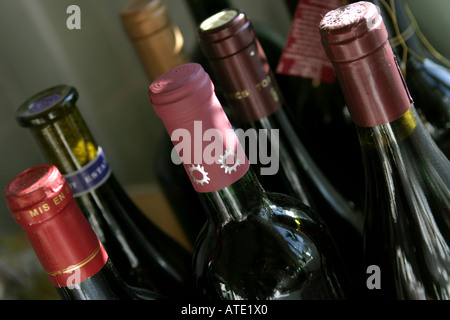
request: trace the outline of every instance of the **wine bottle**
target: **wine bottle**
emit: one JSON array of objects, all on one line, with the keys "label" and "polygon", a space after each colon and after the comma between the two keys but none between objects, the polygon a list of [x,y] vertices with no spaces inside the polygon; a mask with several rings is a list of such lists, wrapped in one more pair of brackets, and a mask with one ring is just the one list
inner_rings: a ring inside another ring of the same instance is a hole
[{"label": "wine bottle", "polygon": [[[179,28],[171,20],[167,8],[161,0],[132,0],[122,7],[120,11],[120,19],[124,30],[131,43],[148,78],[151,82],[164,72],[176,66],[187,62],[189,59],[184,47],[184,38]],[[156,42],[159,46],[154,46]]]},{"label": "wine bottle", "polygon": [[[333,186],[317,166],[296,134],[294,127],[285,112],[283,99],[264,53],[253,31],[251,23],[244,12],[233,9],[226,9],[209,18],[203,22],[198,30],[198,37],[205,56],[209,59],[218,83],[228,99],[233,122],[239,128],[253,132],[261,139],[261,132],[267,132],[271,162],[279,162],[279,169],[273,163],[263,164],[264,160],[260,157],[255,161],[258,178],[267,191],[287,193],[313,208],[324,220],[334,237],[346,263],[355,277],[362,274],[362,236],[363,216],[352,207]],[[248,143],[250,148],[256,147],[254,143]]]},{"label": "wine bottle", "polygon": [[[285,41],[286,38],[272,28],[262,23],[254,22],[254,28],[260,42],[266,53],[269,64],[274,69],[282,52]],[[207,0],[185,0],[191,13],[197,26],[198,26],[207,18],[225,9],[234,8],[233,4],[228,0],[217,0],[213,1]],[[196,56],[203,56],[200,49]],[[285,95],[289,95],[287,91]]]},{"label": "wine bottle", "polygon": [[11,214],[14,219],[24,230],[34,250],[48,277],[62,299],[73,300],[148,299],[158,299],[162,297],[157,294],[143,289],[135,289],[123,282],[103,246],[73,198],[73,193],[67,181],[56,167],[50,164],[41,164],[25,170],[14,178],[7,186],[4,191],[4,196]]},{"label": "wine bottle", "polygon": [[[177,25],[173,24],[169,15],[167,8],[161,0],[133,0],[126,4],[120,11],[120,17],[124,31],[128,37],[150,82],[155,80],[158,76],[178,65],[190,62],[189,55],[185,52],[183,35]],[[182,166],[171,161],[171,150],[173,145],[166,133],[161,132],[155,154],[155,173],[160,186],[190,243],[193,247],[196,238],[206,220],[206,216],[200,203],[191,187],[190,181],[186,176]]]},{"label": "wine bottle", "polygon": [[97,143],[92,135],[76,105],[78,94],[75,88],[63,84],[40,92],[30,98],[20,106],[16,113],[16,118],[21,126],[29,128],[36,139],[49,162],[57,166],[64,175],[74,192],[75,200],[85,215],[110,256],[123,279],[131,285],[150,289],[169,297],[190,295],[191,270],[190,266],[191,256],[186,249],[160,229],[134,204],[114,175],[103,150]]},{"label": "wine bottle", "polygon": [[[265,51],[268,62],[272,69],[274,69],[278,63],[286,40],[285,37],[276,30],[265,24],[258,21],[254,21],[253,26],[256,34],[262,47]],[[198,26],[206,19],[224,9],[235,8],[235,4],[228,0],[185,0],[191,13],[197,26]],[[275,76],[282,89],[285,99],[289,102],[293,101],[297,96],[296,82],[292,79],[281,74],[276,74]],[[194,62],[200,63],[203,67],[210,75],[214,82],[214,73],[209,70],[209,65],[199,46],[196,46],[192,56]],[[226,105],[223,104],[223,100],[221,95],[220,88],[216,88],[218,97],[227,112]]]},{"label": "wine bottle", "polygon": [[360,2],[329,12],[320,23],[320,32],[323,46],[333,66],[344,93],[351,116],[356,126],[362,150],[367,183],[366,188],[365,254],[367,267],[370,272],[367,279],[368,295],[377,298],[404,299],[448,299],[450,295],[448,276],[450,272],[450,168],[449,162],[426,130],[416,111],[407,87],[388,40],[388,34],[376,6],[368,2]]},{"label": "wine bottle", "polygon": [[291,1],[284,0],[292,16],[291,26],[283,52],[277,66],[274,70],[276,74],[291,78],[296,82],[297,99],[292,103],[286,103],[285,108],[292,115],[291,120],[300,139],[317,165],[331,182],[345,198],[351,201],[357,209],[362,210],[364,197],[364,173],[356,130],[348,113],[344,98],[338,82],[335,77],[331,63],[326,56],[321,44],[317,27],[324,15],[329,11],[347,4],[347,0],[318,1],[302,0]]},{"label": "wine bottle", "polygon": [[425,121],[426,128],[446,156],[450,156],[450,62],[438,53],[427,41],[420,32],[412,14],[404,0],[394,1],[376,0],[372,2],[377,5],[384,20],[389,36],[391,45],[397,56],[398,61],[412,97],[415,103],[415,107]]},{"label": "wine bottle", "polygon": [[158,78],[149,87],[149,98],[156,113],[161,119],[179,154],[188,175],[207,213],[207,224],[198,238],[194,252],[194,276],[200,293],[210,299],[344,299],[346,281],[336,248],[324,224],[311,209],[293,198],[280,194],[266,193],[254,175],[244,151],[214,92],[214,85],[200,64],[192,63],[176,67]]}]

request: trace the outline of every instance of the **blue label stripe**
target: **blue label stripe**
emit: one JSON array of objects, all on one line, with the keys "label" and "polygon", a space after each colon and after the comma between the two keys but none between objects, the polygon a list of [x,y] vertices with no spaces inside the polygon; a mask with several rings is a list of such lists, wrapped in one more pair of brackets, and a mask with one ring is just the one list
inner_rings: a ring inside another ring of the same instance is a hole
[{"label": "blue label stripe", "polygon": [[97,155],[93,160],[78,170],[64,175],[64,176],[71,187],[73,191],[74,196],[80,196],[89,192],[95,189],[106,181],[106,179],[110,176],[111,172],[109,165],[106,160],[104,153],[99,147]]}]

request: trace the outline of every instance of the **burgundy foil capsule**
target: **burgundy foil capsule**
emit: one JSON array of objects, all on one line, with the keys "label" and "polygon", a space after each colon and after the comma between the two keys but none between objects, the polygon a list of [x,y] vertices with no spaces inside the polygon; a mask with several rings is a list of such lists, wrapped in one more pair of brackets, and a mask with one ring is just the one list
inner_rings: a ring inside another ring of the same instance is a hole
[{"label": "burgundy foil capsule", "polygon": [[50,164],[42,164],[26,170],[15,177],[4,190],[4,196],[10,212],[14,219],[24,230],[34,250],[49,278],[55,287],[63,287],[75,284],[85,280],[98,272],[106,263],[108,256],[100,242],[86,219],[74,200],[72,191],[68,183],[56,167]]},{"label": "burgundy foil capsule", "polygon": [[[227,100],[232,102],[230,106],[234,117],[240,122],[247,123],[256,121],[272,114],[282,106],[283,99],[275,81],[266,56],[257,38],[251,22],[244,12],[234,9],[224,9],[203,21],[198,28],[199,43],[202,51],[209,61],[219,84]],[[229,77],[232,73],[239,74],[239,77]]]},{"label": "burgundy foil capsule", "polygon": [[199,192],[210,192],[219,190],[228,186],[242,177],[247,171],[249,167],[249,162],[223,109],[214,92],[214,86],[209,76],[198,63],[189,63],[174,68],[158,77],[150,86],[148,96],[156,113],[162,120],[168,133],[172,140],[195,190]]},{"label": "burgundy foil capsule", "polygon": [[213,60],[223,58],[240,52],[254,42],[256,37],[252,26],[244,13],[234,9],[227,9],[221,11],[205,20],[201,24],[199,28],[199,37],[208,44],[206,49],[203,51],[206,57]]},{"label": "burgundy foil capsule", "polygon": [[391,47],[388,41],[388,34],[378,9],[374,4],[367,2],[358,2],[328,12],[322,20],[319,27],[322,43],[325,51],[332,64],[344,94],[349,111],[355,124],[359,126],[372,127],[388,123],[400,117],[410,108],[412,101]]}]

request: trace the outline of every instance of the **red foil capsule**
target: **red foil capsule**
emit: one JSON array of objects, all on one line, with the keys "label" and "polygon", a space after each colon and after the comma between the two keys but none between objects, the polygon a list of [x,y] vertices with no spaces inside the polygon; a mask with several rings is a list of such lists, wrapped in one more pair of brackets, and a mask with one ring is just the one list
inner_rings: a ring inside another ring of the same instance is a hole
[{"label": "red foil capsule", "polygon": [[15,177],[4,190],[4,195],[10,212],[14,219],[24,230],[34,250],[49,278],[55,287],[67,287],[83,281],[97,273],[106,263],[108,256],[96,235],[74,200],[71,188],[65,179],[56,167],[50,164],[42,164],[26,170]]}]

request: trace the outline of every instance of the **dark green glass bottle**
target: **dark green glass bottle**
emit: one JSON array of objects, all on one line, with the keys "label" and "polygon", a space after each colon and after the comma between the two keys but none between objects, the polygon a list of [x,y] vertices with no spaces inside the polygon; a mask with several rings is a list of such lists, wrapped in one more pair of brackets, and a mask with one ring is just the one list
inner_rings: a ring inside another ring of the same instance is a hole
[{"label": "dark green glass bottle", "polygon": [[76,106],[78,94],[75,88],[63,84],[40,92],[29,99],[17,110],[16,117],[21,126],[29,128],[49,162],[58,167],[68,181],[74,192],[75,200],[108,252],[121,275],[130,285],[149,288],[170,297],[186,296],[189,292],[191,275],[190,263],[192,257],[184,248],[160,229],[144,215],[128,196],[114,175],[108,163],[104,152],[95,140]]},{"label": "dark green glass bottle", "polygon": [[450,299],[450,288],[448,277],[450,270],[450,163],[425,128],[415,108],[394,54],[388,40],[388,34],[378,10],[374,4],[362,1],[330,12],[324,17],[320,25],[322,43],[333,66],[342,88],[353,120],[357,128],[366,173],[365,240],[365,251],[367,271],[367,293],[370,298],[398,299]]},{"label": "dark green glass bottle", "polygon": [[251,300],[270,299],[296,300],[301,299],[340,299],[349,298],[352,293],[345,293],[346,271],[343,271],[339,255],[335,245],[325,226],[314,212],[309,207],[283,194],[277,193],[266,193],[262,188],[251,168],[242,178],[229,186],[217,191],[199,194],[208,216],[208,224],[198,240],[194,256],[194,274],[197,286],[208,299],[229,299],[234,300],[247,299]]},{"label": "dark green glass bottle", "polygon": [[395,299],[439,299],[448,300],[450,296],[450,288],[447,275],[450,271],[450,225],[448,217],[450,210],[450,164],[431,138],[420,119],[413,105],[403,116],[386,124],[373,127],[357,127],[363,153],[363,160],[366,168],[367,190],[365,237],[366,267],[374,265],[380,267],[381,281],[381,289],[373,288],[376,284],[376,274],[368,273],[369,297]]}]

